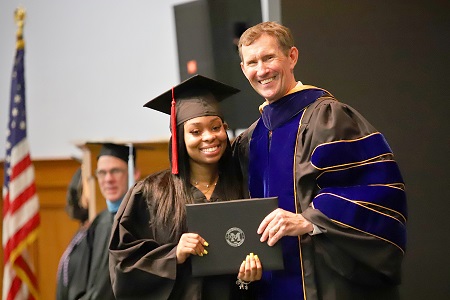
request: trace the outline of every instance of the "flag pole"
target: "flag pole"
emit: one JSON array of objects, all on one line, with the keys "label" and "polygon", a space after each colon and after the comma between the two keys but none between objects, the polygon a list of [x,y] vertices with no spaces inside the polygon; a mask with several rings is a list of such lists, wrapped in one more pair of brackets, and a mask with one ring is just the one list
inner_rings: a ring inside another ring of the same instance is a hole
[{"label": "flag pole", "polygon": [[18,7],[14,13],[14,19],[17,26],[16,39],[16,52],[12,74],[9,121],[8,122],[5,161],[5,172],[3,188],[3,216],[2,237],[4,272],[3,280],[2,299],[39,299],[38,282],[27,248],[36,241],[40,222],[39,211],[39,202],[37,197],[33,164],[31,160],[27,138],[24,63],[25,44],[23,35],[26,13],[22,7]]}]

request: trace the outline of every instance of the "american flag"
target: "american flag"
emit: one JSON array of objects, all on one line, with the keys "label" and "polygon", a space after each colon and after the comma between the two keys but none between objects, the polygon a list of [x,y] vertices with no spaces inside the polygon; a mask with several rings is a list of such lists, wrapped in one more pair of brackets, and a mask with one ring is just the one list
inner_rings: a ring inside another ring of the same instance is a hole
[{"label": "american flag", "polygon": [[17,48],[12,75],[10,111],[7,133],[6,152],[4,168],[3,203],[3,229],[2,242],[4,254],[3,300],[21,299],[38,299],[38,289],[37,280],[30,262],[27,249],[36,239],[39,225],[39,202],[36,192],[34,170],[30,157],[26,126],[25,93],[24,68],[24,45],[21,36],[17,43]]}]

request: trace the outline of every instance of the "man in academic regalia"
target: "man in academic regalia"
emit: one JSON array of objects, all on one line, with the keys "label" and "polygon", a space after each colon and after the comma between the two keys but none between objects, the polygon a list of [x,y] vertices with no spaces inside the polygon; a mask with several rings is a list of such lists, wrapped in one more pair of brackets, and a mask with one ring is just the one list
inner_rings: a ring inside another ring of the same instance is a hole
[{"label": "man in academic regalia", "polygon": [[298,52],[289,29],[274,22],[266,22],[254,26],[245,31],[239,40],[239,51],[242,71],[252,86],[266,101],[261,117],[236,139],[233,145],[234,156],[239,164],[244,176],[245,190],[253,197],[279,196],[279,208],[265,218],[258,229],[262,241],[269,244],[282,243],[285,267],[283,271],[264,271],[262,279],[249,284],[259,289],[259,299],[398,299],[398,285],[400,281],[401,266],[406,244],[406,200],[403,180],[390,148],[383,136],[355,110],[349,106],[339,102],[327,91],[317,87],[304,85],[295,79],[293,71],[298,59]]},{"label": "man in academic regalia", "polygon": [[[109,143],[104,143],[98,156],[96,174],[101,192],[106,201],[107,209],[99,213],[93,221],[88,229],[87,238],[90,249],[90,262],[88,279],[86,293],[81,299],[99,299],[104,300],[111,299],[115,299],[112,289],[109,272],[109,242],[114,216],[118,209],[122,200],[129,188],[129,172],[134,173],[134,180],[139,179],[140,175],[138,169],[134,167],[136,156],[136,152],[133,146],[131,152],[129,146],[120,145]],[[129,171],[130,164],[132,167]]]}]

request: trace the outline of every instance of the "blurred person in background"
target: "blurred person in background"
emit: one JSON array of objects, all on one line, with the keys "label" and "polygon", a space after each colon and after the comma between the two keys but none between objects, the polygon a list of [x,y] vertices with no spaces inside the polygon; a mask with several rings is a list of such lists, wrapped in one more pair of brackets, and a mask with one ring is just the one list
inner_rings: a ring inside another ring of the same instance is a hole
[{"label": "blurred person in background", "polygon": [[89,253],[89,249],[86,238],[87,230],[89,226],[88,217],[88,199],[84,197],[81,176],[81,167],[74,174],[68,187],[66,199],[67,200],[66,211],[72,219],[79,221],[79,227],[62,256],[59,263],[57,277],[57,283],[56,300],[73,300],[78,299],[85,293],[89,266],[88,263]]},{"label": "blurred person in background", "polygon": [[129,187],[129,175],[132,175],[133,183],[140,178],[140,171],[135,167],[136,155],[136,151],[134,147],[111,143],[104,143],[101,148],[97,160],[96,175],[102,196],[105,198],[107,208],[97,215],[89,227],[87,234],[87,240],[90,252],[90,264],[86,292],[81,299],[99,299],[103,300],[114,299],[109,273],[109,254],[108,249],[112,226],[114,217]]}]

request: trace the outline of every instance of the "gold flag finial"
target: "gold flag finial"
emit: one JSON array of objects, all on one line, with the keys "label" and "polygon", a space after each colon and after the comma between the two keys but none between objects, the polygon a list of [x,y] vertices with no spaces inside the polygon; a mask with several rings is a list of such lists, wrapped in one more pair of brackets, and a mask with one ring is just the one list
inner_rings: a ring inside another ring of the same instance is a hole
[{"label": "gold flag finial", "polygon": [[23,7],[19,7],[14,11],[15,22],[18,27],[16,35],[17,40],[16,43],[16,48],[19,49],[23,49],[25,44],[24,40],[23,39],[23,29],[25,21],[26,14],[25,9],[21,8]]}]

